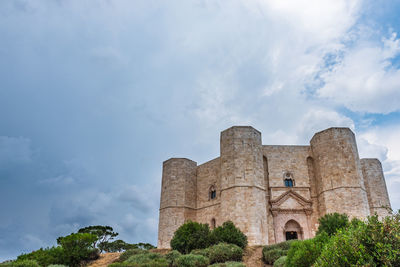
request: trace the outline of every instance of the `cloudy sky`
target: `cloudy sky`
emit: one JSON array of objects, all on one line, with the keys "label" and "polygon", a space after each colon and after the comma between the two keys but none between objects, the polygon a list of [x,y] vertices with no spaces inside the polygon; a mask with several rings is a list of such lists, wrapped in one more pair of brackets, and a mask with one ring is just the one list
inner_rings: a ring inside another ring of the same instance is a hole
[{"label": "cloudy sky", "polygon": [[202,163],[219,155],[219,132],[233,125],[252,125],[263,133],[263,144],[307,144],[315,132],[331,126],[349,126],[356,134],[361,157],[377,157],[382,161],[393,209],[400,209],[400,55],[400,2],[396,0],[295,0],[291,1],[257,0],[168,0],[104,0],[100,1],[80,0],[1,0],[0,5],[0,261],[43,247],[55,245],[56,237],[71,233],[84,226],[96,224],[110,225],[128,242],[156,242],[162,161],[172,157],[186,157]]}]

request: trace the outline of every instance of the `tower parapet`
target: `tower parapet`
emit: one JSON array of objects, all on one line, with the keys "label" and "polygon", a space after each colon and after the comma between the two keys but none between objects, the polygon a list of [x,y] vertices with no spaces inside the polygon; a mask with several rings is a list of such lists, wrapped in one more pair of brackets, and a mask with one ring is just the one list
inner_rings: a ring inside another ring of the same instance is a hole
[{"label": "tower parapet", "polygon": [[158,248],[170,248],[170,241],[178,227],[184,223],[188,219],[195,220],[196,196],[196,177],[197,163],[191,160],[183,158],[171,158],[163,163],[162,182],[160,205],[158,240]]},{"label": "tower parapet", "polygon": [[329,128],[329,129],[316,133],[311,140],[310,144],[316,165],[316,171],[318,182],[318,186],[317,190],[320,216],[329,213],[346,213],[351,217],[364,218],[370,214],[369,209],[366,190],[364,184],[358,152],[354,134],[349,128]]}]

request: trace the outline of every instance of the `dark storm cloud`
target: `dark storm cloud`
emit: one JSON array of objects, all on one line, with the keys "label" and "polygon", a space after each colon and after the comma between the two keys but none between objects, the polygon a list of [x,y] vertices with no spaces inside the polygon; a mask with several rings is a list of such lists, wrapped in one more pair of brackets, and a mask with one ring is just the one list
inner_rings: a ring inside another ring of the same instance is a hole
[{"label": "dark storm cloud", "polygon": [[[260,130],[269,143],[305,143],[310,133],[327,125],[353,126],[352,120],[339,112],[337,104],[302,93],[320,71],[325,54],[343,48],[342,37],[355,23],[359,10],[339,0],[309,6],[309,15],[299,14],[300,6],[279,6],[280,1],[172,1],[164,2],[148,0],[144,1],[52,1],[0,0],[0,261],[43,246],[55,245],[56,238],[91,224],[110,224],[125,241],[156,243],[159,197],[162,162],[170,157],[187,157],[201,162],[218,156],[219,131],[234,124],[251,124]],[[303,127],[300,122],[312,122],[312,129]],[[300,2],[296,5],[305,5],[309,1]]]}]

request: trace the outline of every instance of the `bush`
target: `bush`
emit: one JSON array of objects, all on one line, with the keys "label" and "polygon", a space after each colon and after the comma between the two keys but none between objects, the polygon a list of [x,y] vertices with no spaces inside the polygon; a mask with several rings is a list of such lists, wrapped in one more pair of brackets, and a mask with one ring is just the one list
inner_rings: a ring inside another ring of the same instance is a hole
[{"label": "bush", "polygon": [[320,256],[317,260],[315,266],[348,266],[352,265],[389,266],[400,266],[400,214],[397,213],[392,216],[385,217],[383,221],[379,221],[377,216],[368,217],[366,223],[352,223],[349,229],[341,229],[336,235],[332,237],[323,250]]},{"label": "bush", "polygon": [[130,257],[134,255],[141,254],[150,253],[146,250],[138,249],[131,249],[126,251],[120,255],[119,260],[121,262],[123,262],[130,258]]},{"label": "bush", "polygon": [[294,242],[291,246],[287,253],[286,266],[291,267],[297,267],[295,266],[304,267],[308,267],[313,265],[321,253],[324,247],[329,240],[328,233],[323,232],[315,237],[316,238],[311,239]]},{"label": "bush", "polygon": [[209,257],[209,255],[210,247],[203,249],[196,249],[191,251],[191,254],[200,255],[207,257]]},{"label": "bush", "polygon": [[264,247],[263,250],[263,254],[266,251],[274,249],[289,250],[290,247],[292,243],[298,241],[296,240],[288,240],[283,242],[270,245]]},{"label": "bush", "polygon": [[216,228],[212,231],[210,238],[211,238],[210,242],[214,244],[216,244],[222,242],[232,244],[234,244],[244,249],[247,245],[247,237],[230,221],[228,221],[223,223],[223,225]]},{"label": "bush", "polygon": [[208,266],[211,267],[247,267],[241,262],[235,262],[232,261],[228,262],[222,263],[218,263]]},{"label": "bush", "polygon": [[169,266],[173,266],[177,264],[176,263],[177,260],[182,254],[176,250],[173,250],[169,252],[165,255],[165,257],[169,264]]},{"label": "bush", "polygon": [[208,247],[210,243],[210,232],[208,224],[201,224],[196,222],[188,221],[178,228],[173,237],[170,243],[173,250],[177,250],[182,253],[186,254],[195,249],[200,249]]},{"label": "bush", "polygon": [[273,265],[275,267],[282,267],[286,266],[287,256],[282,256],[276,260]]},{"label": "bush", "polygon": [[54,264],[47,266],[48,267],[67,267],[69,266],[58,264]]},{"label": "bush", "polygon": [[287,252],[288,251],[276,248],[274,249],[268,250],[264,250],[263,253],[263,260],[268,264],[273,265],[276,260],[281,257],[287,255]]},{"label": "bush", "polygon": [[349,224],[349,220],[347,215],[345,214],[334,213],[332,214],[327,214],[319,219],[319,225],[317,233],[317,235],[321,233],[322,232],[326,232],[329,236],[333,236],[339,229],[345,228],[350,225]]},{"label": "bush", "polygon": [[210,261],[210,263],[223,263],[229,261],[242,261],[243,254],[243,250],[239,247],[238,246],[233,244],[220,243],[218,244],[213,246],[209,248],[208,254]]},{"label": "bush", "polygon": [[116,262],[118,263],[113,263],[108,265],[108,267],[139,267],[139,265],[134,263],[128,263],[124,262],[120,263],[122,262]]},{"label": "bush", "polygon": [[65,260],[64,251],[62,247],[50,247],[52,248],[40,249],[27,254],[23,254],[19,256],[18,256],[16,261],[27,260],[35,260],[39,265],[43,266],[47,266],[53,264],[63,264]]},{"label": "bush", "polygon": [[1,264],[0,266],[5,267],[40,267],[40,265],[34,260],[18,260],[20,261],[7,262],[9,263]]},{"label": "bush", "polygon": [[155,253],[152,253],[148,252],[150,253],[138,254],[134,255],[128,258],[125,262],[125,263],[129,263],[142,264],[161,259],[163,257],[159,254]]},{"label": "bush", "polygon": [[201,255],[187,254],[188,255],[183,255],[178,258],[176,263],[178,264],[175,266],[184,267],[207,267],[209,264],[209,260],[208,258]]},{"label": "bush", "polygon": [[98,251],[93,248],[93,243],[97,240],[97,236],[93,234],[87,233],[74,233],[64,237],[60,237],[57,239],[57,243],[62,246],[64,251],[65,261],[66,264],[72,267],[80,265],[81,261],[85,260],[94,259],[99,256]]}]

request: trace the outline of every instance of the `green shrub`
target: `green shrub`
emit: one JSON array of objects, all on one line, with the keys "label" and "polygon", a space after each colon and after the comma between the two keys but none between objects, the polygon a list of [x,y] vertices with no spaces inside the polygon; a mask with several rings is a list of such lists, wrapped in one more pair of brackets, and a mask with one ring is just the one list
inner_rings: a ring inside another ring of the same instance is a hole
[{"label": "green shrub", "polygon": [[321,253],[324,247],[329,240],[328,233],[323,232],[315,237],[316,238],[311,239],[294,242],[291,246],[287,253],[286,265],[289,267],[297,267],[295,266],[304,267],[308,267],[313,265]]},{"label": "green shrub", "polygon": [[93,248],[93,244],[98,238],[96,235],[88,233],[74,233],[64,237],[59,237],[56,242],[63,247],[64,253],[65,258],[64,263],[72,267],[80,265],[81,261],[86,260],[91,260],[97,258],[99,255],[98,251]]},{"label": "green shrub", "polygon": [[108,267],[139,267],[139,265],[134,263],[130,263],[122,262],[123,263],[119,262],[114,263],[110,264],[109,263]]},{"label": "green shrub", "polygon": [[282,256],[286,256],[288,251],[280,249],[276,248],[276,249],[267,250],[263,251],[263,260],[268,264],[273,265],[276,260]]},{"label": "green shrub", "polygon": [[329,236],[333,236],[339,229],[345,228],[349,226],[349,220],[347,215],[345,214],[334,213],[332,214],[327,214],[319,219],[319,225],[317,233],[317,235],[321,233],[322,232],[326,232]]},{"label": "green shrub", "polygon": [[169,266],[173,266],[176,265],[177,258],[179,258],[182,254],[176,250],[173,250],[169,252],[165,255],[165,257],[169,264]]},{"label": "green shrub", "polygon": [[221,263],[216,263],[212,265],[208,266],[211,267],[246,267],[242,262],[238,262],[230,261],[229,262]]},{"label": "green shrub", "polygon": [[182,253],[186,254],[195,249],[200,249],[208,247],[210,243],[210,232],[208,224],[201,224],[196,222],[188,221],[178,228],[173,237],[170,243],[172,249],[177,250]]},{"label": "green shrub", "polygon": [[196,249],[191,251],[191,254],[200,255],[207,257],[209,257],[209,255],[210,247],[203,249]]},{"label": "green shrub", "polygon": [[188,255],[183,255],[178,258],[176,262],[178,267],[207,267],[209,264],[209,260],[208,258],[201,255],[187,254]]},{"label": "green shrub", "polygon": [[284,267],[286,266],[287,256],[282,256],[276,260],[273,265],[275,267]]},{"label": "green shrub", "polygon": [[[12,267],[40,267],[40,265],[34,260],[21,260],[17,261],[14,261],[10,263],[6,263],[6,265],[0,265],[3,267],[3,266]],[[11,265],[8,265],[9,264]]]},{"label": "green shrub", "polygon": [[35,260],[39,265],[43,266],[47,266],[53,264],[63,264],[65,260],[64,252],[63,248],[59,246],[60,247],[56,247],[46,248],[45,249],[41,248],[40,249],[27,254],[23,254],[17,257],[17,261],[26,260]]},{"label": "green shrub", "polygon": [[238,246],[233,244],[220,243],[218,244],[213,246],[209,248],[208,254],[210,262],[211,263],[223,263],[229,261],[242,261],[243,254],[243,250],[239,247]]},{"label": "green shrub", "polygon": [[48,267],[67,267],[69,266],[58,264],[54,264],[47,266]]},{"label": "green shrub", "polygon": [[286,241],[270,245],[265,246],[263,249],[263,254],[266,251],[275,249],[288,250],[289,250],[290,246],[292,243],[298,241],[296,240],[290,240]]},{"label": "green shrub", "polygon": [[315,266],[346,266],[355,265],[359,266],[363,265],[376,266],[400,266],[400,214],[396,213],[383,219],[383,221],[379,221],[377,216],[368,217],[366,223],[352,223],[349,229],[342,229],[327,243],[320,256],[317,260]]},{"label": "green shrub", "polygon": [[126,261],[127,259],[134,255],[141,254],[149,253],[149,251],[141,249],[131,249],[129,250],[128,250],[121,254],[119,258],[119,261],[122,262]]},{"label": "green shrub", "polygon": [[214,244],[217,244],[221,242],[232,244],[234,244],[242,248],[245,248],[247,244],[247,237],[241,232],[239,228],[235,227],[235,226],[232,221],[227,221],[222,224],[222,225],[218,227],[213,230],[210,236],[210,242]]},{"label": "green shrub", "polygon": [[151,261],[157,260],[162,258],[162,255],[161,255],[157,253],[152,253],[148,252],[150,253],[145,253],[133,255],[126,260],[125,263],[129,263],[142,264],[147,263]]}]

